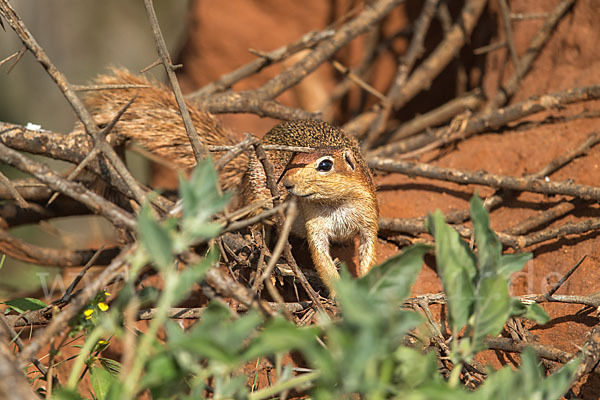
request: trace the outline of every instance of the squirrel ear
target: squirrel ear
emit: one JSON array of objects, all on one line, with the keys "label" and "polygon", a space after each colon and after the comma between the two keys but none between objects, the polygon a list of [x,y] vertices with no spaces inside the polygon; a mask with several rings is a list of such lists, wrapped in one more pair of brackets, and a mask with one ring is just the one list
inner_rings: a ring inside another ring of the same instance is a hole
[{"label": "squirrel ear", "polygon": [[354,156],[350,150],[346,149],[343,154],[344,155],[344,159],[349,167],[350,167],[352,171],[354,171],[356,166],[356,162]]}]

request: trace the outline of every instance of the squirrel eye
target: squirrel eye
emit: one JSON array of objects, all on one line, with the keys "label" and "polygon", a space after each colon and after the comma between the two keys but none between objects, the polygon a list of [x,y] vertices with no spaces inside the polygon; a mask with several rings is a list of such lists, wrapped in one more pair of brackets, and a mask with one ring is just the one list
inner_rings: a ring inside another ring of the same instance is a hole
[{"label": "squirrel eye", "polygon": [[324,160],[320,161],[316,169],[321,172],[327,172],[331,170],[333,166],[333,161],[329,159],[322,159]]}]

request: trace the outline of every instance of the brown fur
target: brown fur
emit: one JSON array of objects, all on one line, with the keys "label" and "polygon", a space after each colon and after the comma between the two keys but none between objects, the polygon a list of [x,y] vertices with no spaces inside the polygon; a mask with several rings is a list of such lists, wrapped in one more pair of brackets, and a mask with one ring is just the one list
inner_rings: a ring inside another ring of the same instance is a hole
[{"label": "brown fur", "polygon": [[[86,105],[92,114],[97,124],[101,126],[108,124],[128,101],[136,95],[135,100],[121,117],[111,132],[114,135],[139,142],[145,149],[185,170],[192,168],[195,164],[192,149],[188,139],[176,101],[171,91],[158,82],[152,82],[141,76],[134,75],[124,69],[113,68],[110,75],[100,75],[94,82],[99,85],[120,85],[124,84],[147,85],[147,88],[105,90],[86,92],[84,99]],[[235,135],[224,127],[212,114],[201,110],[188,103],[188,108],[194,125],[203,143],[209,145],[230,145],[236,143]],[[244,167],[248,162],[248,156],[244,153],[228,164],[221,173],[221,184],[224,189],[233,189],[239,186]],[[83,127],[79,122],[74,130],[83,131]]]},{"label": "brown fur", "polygon": [[[285,151],[267,151],[267,155],[275,170],[276,178],[281,177],[280,190],[283,197],[287,194],[284,185],[290,194],[298,197],[300,214],[292,229],[296,235],[307,238],[314,263],[321,277],[333,292],[332,282],[339,277],[329,251],[330,243],[351,240],[358,235],[360,239],[359,254],[360,260],[359,275],[365,274],[376,260],[378,206],[371,174],[360,152],[357,142],[326,122],[313,120],[302,120],[278,124],[262,138],[261,143],[293,146],[314,147],[315,152],[295,154]],[[150,152],[171,162],[183,169],[189,169],[196,164],[174,96],[163,85],[132,74],[122,69],[113,69],[112,74],[100,76],[95,82],[99,84],[133,84],[150,86],[146,88],[92,91],[86,93],[85,101],[98,125],[107,125],[125,104],[136,95],[135,100],[110,132],[120,138],[135,140]],[[270,198],[271,194],[267,188],[264,170],[255,155],[251,153],[238,156],[222,170],[220,176],[223,189],[237,188],[239,195],[238,204],[245,205]],[[227,145],[236,143],[235,136],[221,125],[213,115],[188,104],[192,120],[203,143],[210,145]],[[327,173],[317,171],[318,159],[328,156],[334,164],[333,170]],[[83,128],[79,123],[75,129],[82,132]]]}]

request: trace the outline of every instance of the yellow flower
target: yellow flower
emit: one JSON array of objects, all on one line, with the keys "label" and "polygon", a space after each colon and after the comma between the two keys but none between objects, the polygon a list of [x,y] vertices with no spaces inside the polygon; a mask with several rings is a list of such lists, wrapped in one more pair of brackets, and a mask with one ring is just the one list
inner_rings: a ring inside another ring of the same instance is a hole
[{"label": "yellow flower", "polygon": [[108,292],[106,291],[105,290],[104,294],[107,298],[108,297],[112,295]]},{"label": "yellow flower", "polygon": [[84,312],[85,319],[87,320],[91,319],[93,312],[93,310],[91,309],[86,309]]},{"label": "yellow flower", "polygon": [[99,342],[97,343],[102,345],[107,343],[107,341],[101,339],[102,340],[97,341]]},{"label": "yellow flower", "polygon": [[109,306],[105,303],[103,302],[99,302],[98,304],[98,308],[102,311],[104,312],[108,310]]}]

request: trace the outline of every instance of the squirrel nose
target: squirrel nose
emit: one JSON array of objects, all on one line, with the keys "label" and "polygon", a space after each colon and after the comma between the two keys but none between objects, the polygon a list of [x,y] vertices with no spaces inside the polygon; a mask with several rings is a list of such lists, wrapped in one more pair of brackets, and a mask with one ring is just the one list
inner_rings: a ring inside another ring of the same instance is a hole
[{"label": "squirrel nose", "polygon": [[295,185],[286,177],[283,182],[283,185],[288,192],[289,192],[294,189]]}]

